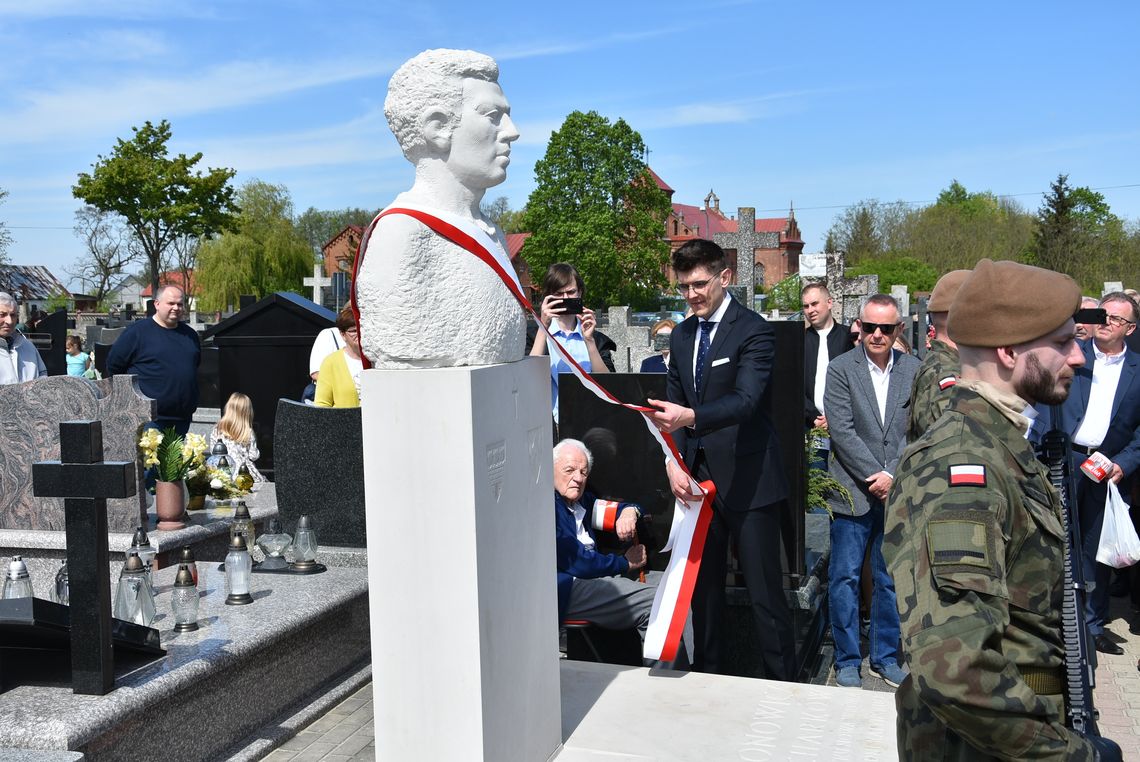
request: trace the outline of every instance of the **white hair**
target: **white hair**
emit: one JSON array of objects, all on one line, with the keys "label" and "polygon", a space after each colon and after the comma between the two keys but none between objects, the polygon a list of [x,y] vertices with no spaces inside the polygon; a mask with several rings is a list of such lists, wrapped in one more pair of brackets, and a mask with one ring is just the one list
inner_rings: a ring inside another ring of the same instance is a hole
[{"label": "white hair", "polygon": [[588,471],[592,471],[593,461],[593,455],[583,442],[579,440],[571,438],[565,438],[558,442],[553,449],[553,460],[556,464],[564,450],[568,447],[572,447],[577,449],[587,458],[587,463]]},{"label": "white hair", "polygon": [[11,295],[5,292],[0,291],[0,305],[7,305],[14,309],[18,307],[17,300]]},{"label": "white hair", "polygon": [[415,162],[427,155],[427,144],[424,137],[421,119],[426,109],[438,108],[453,121],[458,119],[463,105],[463,81],[470,78],[497,83],[499,72],[497,64],[490,56],[468,50],[432,49],[423,52],[410,59],[398,68],[390,80],[384,108],[389,125],[407,159]]}]

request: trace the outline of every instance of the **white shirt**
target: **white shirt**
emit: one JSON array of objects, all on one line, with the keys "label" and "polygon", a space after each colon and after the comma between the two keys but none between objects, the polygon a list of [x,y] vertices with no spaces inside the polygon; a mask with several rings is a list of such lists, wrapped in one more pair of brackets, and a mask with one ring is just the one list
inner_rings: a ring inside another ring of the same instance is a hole
[{"label": "white shirt", "polygon": [[579,501],[567,506],[575,517],[576,535],[579,542],[588,549],[593,549],[595,545],[594,541],[585,527],[584,522],[586,511]]},{"label": "white shirt", "polygon": [[880,416],[880,422],[885,424],[885,412],[889,387],[890,375],[893,366],[894,350],[892,349],[885,369],[881,369],[868,357],[867,362]]},{"label": "white shirt", "polygon": [[321,363],[327,356],[340,349],[343,345],[338,329],[334,326],[324,329],[318,333],[314,341],[310,354],[309,362],[310,374],[319,372]]},{"label": "white shirt", "polygon": [[361,383],[360,378],[363,368],[362,360],[359,358],[353,358],[345,351],[344,359],[355,386],[358,398],[363,400],[361,389]]},{"label": "white shirt", "polygon": [[5,339],[0,337],[0,384],[13,384],[31,380],[48,375],[46,368],[36,347],[21,334],[17,332],[13,336],[13,340],[10,350]]},{"label": "white shirt", "polygon": [[815,380],[813,398],[814,405],[821,415],[825,415],[823,402],[827,370],[830,359],[827,338],[831,331],[835,329],[835,323],[833,322],[829,327],[817,330],[819,338],[819,344],[817,350]]},{"label": "white shirt", "polygon": [[[716,333],[723,319],[725,313],[731,300],[731,295],[725,291],[725,297],[721,304],[713,314],[706,320],[700,318],[696,333],[693,352],[693,361],[692,366],[694,378],[696,377],[696,361],[700,342],[701,334],[700,323],[712,321],[714,324],[709,334],[710,349]],[[706,362],[711,362],[712,358],[705,357]]]},{"label": "white shirt", "polygon": [[1095,448],[1100,446],[1108,431],[1113,403],[1123,365],[1126,349],[1114,355],[1107,355],[1094,346],[1094,359],[1092,384],[1085,416],[1072,441],[1078,445]]}]

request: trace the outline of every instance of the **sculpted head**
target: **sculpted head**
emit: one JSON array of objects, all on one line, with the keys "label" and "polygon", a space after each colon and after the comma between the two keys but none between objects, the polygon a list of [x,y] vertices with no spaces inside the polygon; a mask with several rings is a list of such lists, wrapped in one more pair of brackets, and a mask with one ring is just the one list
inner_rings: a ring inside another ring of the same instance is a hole
[{"label": "sculpted head", "polygon": [[511,143],[520,137],[510,117],[510,106],[497,82],[498,66],[491,57],[472,51],[436,49],[423,52],[404,63],[392,76],[385,102],[385,115],[405,157],[417,164],[426,159],[439,159],[459,181],[468,187],[485,189],[505,181]]}]

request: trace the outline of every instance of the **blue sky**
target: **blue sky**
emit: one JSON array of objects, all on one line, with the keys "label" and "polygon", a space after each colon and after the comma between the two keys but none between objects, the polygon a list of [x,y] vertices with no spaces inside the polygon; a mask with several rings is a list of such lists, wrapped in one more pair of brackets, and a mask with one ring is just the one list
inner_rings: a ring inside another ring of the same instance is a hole
[{"label": "blue sky", "polygon": [[388,78],[398,63],[429,47],[473,48],[496,57],[520,132],[507,182],[487,195],[507,195],[513,208],[524,206],[549,135],[572,110],[595,110],[612,119],[622,117],[641,133],[650,148],[650,164],[676,191],[675,200],[698,205],[712,188],[726,211],[753,205],[761,216],[778,216],[794,201],[808,251],[818,251],[839,208],[865,198],[928,202],[955,177],[969,189],[1013,195],[1031,210],[1060,171],[1074,183],[1100,189],[1117,215],[1140,219],[1140,3],[1058,3],[651,2],[345,2],[173,0],[0,0],[0,187],[10,193],[0,212],[16,241],[8,253],[15,264],[46,264],[67,283],[63,269],[84,253],[72,230],[78,202],[69,191],[77,176],[145,120],[172,122],[174,152],[204,152],[203,165],[236,168],[238,183],[252,178],[287,185],[296,208],[381,207],[411,183],[411,166],[401,157],[381,112]]}]

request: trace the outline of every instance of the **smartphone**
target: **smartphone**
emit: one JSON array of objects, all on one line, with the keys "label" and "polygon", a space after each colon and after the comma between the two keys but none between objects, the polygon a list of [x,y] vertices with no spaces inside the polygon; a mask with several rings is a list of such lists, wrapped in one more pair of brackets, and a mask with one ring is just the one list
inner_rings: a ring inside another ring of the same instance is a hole
[{"label": "smartphone", "polygon": [[584,310],[582,298],[563,298],[560,303],[560,307],[562,308],[564,314],[582,314]]}]

